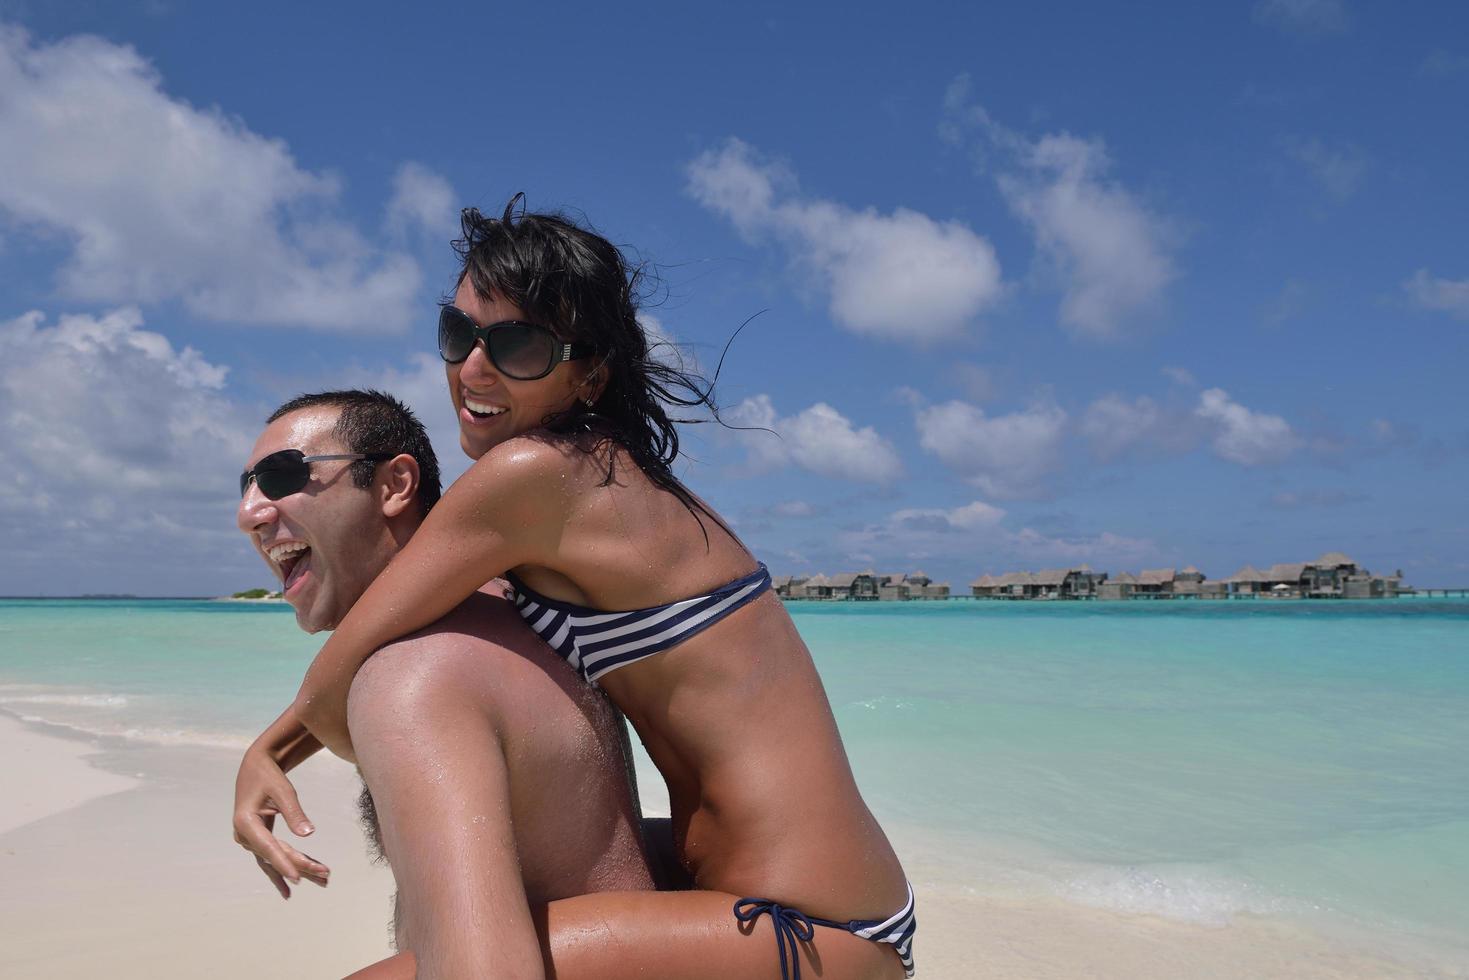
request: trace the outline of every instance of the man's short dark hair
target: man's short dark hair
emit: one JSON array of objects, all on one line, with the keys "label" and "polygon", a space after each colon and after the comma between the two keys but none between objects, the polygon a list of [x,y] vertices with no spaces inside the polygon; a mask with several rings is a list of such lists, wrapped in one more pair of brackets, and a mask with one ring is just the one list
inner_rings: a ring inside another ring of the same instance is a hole
[{"label": "man's short dark hair", "polygon": [[[276,409],[267,420],[267,425],[296,411],[324,407],[341,409],[333,433],[346,450],[353,453],[407,454],[417,461],[419,470],[418,501],[425,516],[441,496],[441,483],[437,459],[424,426],[406,405],[391,395],[381,391],[352,389],[299,395]],[[353,484],[361,489],[372,485],[376,464],[367,459],[351,463]]]}]

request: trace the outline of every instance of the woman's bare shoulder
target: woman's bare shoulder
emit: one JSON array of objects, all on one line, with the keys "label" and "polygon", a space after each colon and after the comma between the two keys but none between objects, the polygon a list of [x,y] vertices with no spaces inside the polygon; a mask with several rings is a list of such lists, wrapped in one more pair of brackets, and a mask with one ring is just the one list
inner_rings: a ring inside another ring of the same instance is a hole
[{"label": "woman's bare shoulder", "polygon": [[605,452],[589,452],[586,446],[575,437],[539,432],[532,432],[513,437],[491,448],[471,467],[471,471],[488,470],[509,475],[532,477],[549,473],[559,476],[579,469],[594,456],[606,456]]},{"label": "woman's bare shoulder", "polygon": [[502,488],[521,493],[535,485],[553,487],[560,493],[612,486],[638,485],[648,482],[627,450],[613,440],[597,438],[587,434],[557,434],[534,431],[510,439],[491,448],[467,472],[477,474],[477,479],[491,479]]}]

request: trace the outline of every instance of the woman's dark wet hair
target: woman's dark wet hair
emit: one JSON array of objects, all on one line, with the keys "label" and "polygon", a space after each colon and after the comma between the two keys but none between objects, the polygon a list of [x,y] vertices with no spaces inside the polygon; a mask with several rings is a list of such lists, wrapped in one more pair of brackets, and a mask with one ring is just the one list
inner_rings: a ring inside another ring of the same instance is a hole
[{"label": "woman's dark wet hair", "polygon": [[[608,454],[604,486],[615,478],[613,443],[623,448],[656,485],[674,494],[697,517],[702,508],[670,470],[680,450],[675,422],[700,422],[719,419],[711,382],[656,355],[637,316],[648,274],[643,263],[629,263],[617,246],[562,214],[524,211],[524,194],[516,194],[499,217],[489,217],[472,207],[461,212],[461,237],[452,244],[463,263],[458,283],[468,282],[482,299],[497,293],[517,306],[530,321],[550,327],[562,341],[587,344],[594,349],[592,378],[606,377],[606,386],[591,407],[578,403],[570,411],[546,418],[545,427],[554,432],[589,432],[598,437],[589,444],[592,452]],[[672,418],[668,410],[707,409],[710,418]]]}]

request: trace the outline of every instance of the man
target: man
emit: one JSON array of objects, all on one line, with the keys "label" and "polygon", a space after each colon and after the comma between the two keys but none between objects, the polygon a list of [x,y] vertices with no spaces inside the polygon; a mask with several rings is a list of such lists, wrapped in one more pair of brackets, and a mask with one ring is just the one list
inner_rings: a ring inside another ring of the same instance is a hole
[{"label": "man", "polygon": [[[541,963],[532,910],[554,899],[597,891],[653,888],[622,752],[621,723],[609,706],[527,628],[497,588],[487,587],[429,628],[382,649],[362,668],[352,686],[348,711],[353,751],[380,818],[382,847],[398,885],[397,948],[412,951],[422,976],[487,976],[488,964]],[[238,524],[279,578],[301,628],[310,633],[334,628],[421,523],[440,493],[437,464],[423,428],[406,407],[382,392],[342,391],[297,397],[276,411],[254,445],[243,478]],[[236,840],[253,852],[283,895],[302,875],[325,884],[328,869],[274,837],[270,824],[279,812],[298,835],[311,831],[284,773],[321,747],[287,712],[252,746],[242,764],[235,816]],[[266,799],[242,788],[270,784]]]}]

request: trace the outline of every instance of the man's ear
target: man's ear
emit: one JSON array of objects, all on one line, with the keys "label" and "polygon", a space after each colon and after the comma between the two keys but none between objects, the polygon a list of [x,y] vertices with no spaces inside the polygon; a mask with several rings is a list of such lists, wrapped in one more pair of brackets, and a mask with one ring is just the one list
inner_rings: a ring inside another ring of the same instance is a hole
[{"label": "man's ear", "polygon": [[400,454],[380,465],[380,475],[383,513],[387,518],[394,518],[403,513],[416,502],[420,476],[418,462],[409,454]]}]

